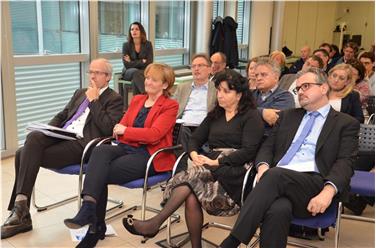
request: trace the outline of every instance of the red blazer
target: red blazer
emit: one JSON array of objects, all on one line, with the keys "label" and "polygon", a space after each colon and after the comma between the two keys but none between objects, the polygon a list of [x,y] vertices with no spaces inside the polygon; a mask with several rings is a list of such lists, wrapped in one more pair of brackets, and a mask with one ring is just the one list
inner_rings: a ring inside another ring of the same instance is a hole
[{"label": "red blazer", "polygon": [[[150,110],[144,124],[144,128],[140,128],[132,127],[135,119],[148,97],[147,95],[135,95],[133,98],[127,111],[119,123],[127,127],[123,135],[118,137],[118,140],[123,143],[136,147],[145,144],[149,153],[152,154],[159,149],[164,147],[171,146],[173,142],[173,130],[175,123],[178,110],[178,104],[176,101],[162,95],[159,97]],[[171,170],[176,159],[174,154],[170,153],[161,153],[155,157],[153,164],[155,171],[159,172]]]}]

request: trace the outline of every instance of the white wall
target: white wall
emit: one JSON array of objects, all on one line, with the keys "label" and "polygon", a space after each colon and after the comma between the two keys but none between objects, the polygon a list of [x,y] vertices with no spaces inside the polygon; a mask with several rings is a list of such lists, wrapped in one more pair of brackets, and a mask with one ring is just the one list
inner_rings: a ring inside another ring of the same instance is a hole
[{"label": "white wall", "polygon": [[353,1],[349,2],[340,2],[337,4],[336,15],[336,20],[339,19],[336,23],[343,22],[347,22],[347,33],[354,35],[362,35],[362,42],[361,46],[367,50],[371,49],[371,45],[375,44],[375,10],[375,2],[373,1],[364,2],[358,1]]},{"label": "white wall", "polygon": [[322,42],[332,42],[332,32],[335,27],[334,23],[336,6],[336,2],[286,2],[285,5],[282,41],[282,46],[286,46],[293,51],[295,56],[300,56],[300,48],[306,45],[310,46],[313,50],[319,46]]},{"label": "white wall", "polygon": [[256,1],[252,3],[252,11],[251,15],[250,28],[249,57],[250,58],[257,56],[264,55],[269,53],[270,29],[272,25],[273,13],[273,2],[266,2]]},{"label": "white wall", "polygon": [[333,32],[337,24],[342,22],[346,22],[348,27],[347,32],[352,35],[357,34],[362,34],[362,47],[368,50],[374,42],[375,30],[374,32],[375,24],[374,18],[375,8],[375,3],[372,1],[367,2],[353,1],[338,1],[334,2],[324,1],[297,1],[295,2],[285,2],[284,16],[283,21],[282,46],[286,46],[293,51],[295,56],[299,56],[300,48],[305,45],[309,45],[312,49],[316,49],[321,43],[326,42],[333,43]]}]

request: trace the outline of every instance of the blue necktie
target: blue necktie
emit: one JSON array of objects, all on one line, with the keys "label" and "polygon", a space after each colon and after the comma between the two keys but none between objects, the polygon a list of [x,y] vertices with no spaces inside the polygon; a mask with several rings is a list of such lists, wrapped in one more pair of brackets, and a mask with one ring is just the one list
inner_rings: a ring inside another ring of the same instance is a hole
[{"label": "blue necktie", "polygon": [[287,152],[286,153],[279,162],[278,164],[282,166],[284,165],[288,165],[289,163],[293,158],[303,143],[306,138],[310,133],[314,124],[316,118],[319,114],[319,112],[312,112],[309,114],[309,118],[308,120],[304,126],[299,136],[296,141],[292,144],[290,146]]},{"label": "blue necktie", "polygon": [[86,97],[85,99],[81,104],[74,115],[73,115],[71,119],[67,121],[63,127],[64,129],[66,128],[74,121],[82,115],[88,106],[90,102],[89,101]]}]

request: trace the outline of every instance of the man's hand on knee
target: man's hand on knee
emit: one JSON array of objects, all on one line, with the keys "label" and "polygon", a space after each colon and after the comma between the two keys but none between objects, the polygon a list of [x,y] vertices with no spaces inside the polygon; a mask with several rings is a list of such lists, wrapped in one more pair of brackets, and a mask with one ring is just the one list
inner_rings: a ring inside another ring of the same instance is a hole
[{"label": "man's hand on knee", "polygon": [[331,203],[332,200],[336,193],[335,189],[332,185],[328,184],[326,184],[320,193],[311,199],[307,207],[307,210],[312,213],[313,217],[314,216],[319,213],[324,213]]}]

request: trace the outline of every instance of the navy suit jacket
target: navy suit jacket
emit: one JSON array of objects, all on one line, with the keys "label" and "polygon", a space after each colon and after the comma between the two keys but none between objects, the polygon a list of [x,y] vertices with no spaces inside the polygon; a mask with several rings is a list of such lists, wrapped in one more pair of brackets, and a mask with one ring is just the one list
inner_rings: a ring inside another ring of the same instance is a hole
[{"label": "navy suit jacket", "polygon": [[[283,89],[278,86],[278,88],[270,95],[264,100],[262,100],[261,96],[261,92],[258,90],[253,91],[253,95],[255,99],[259,113],[260,113],[262,117],[262,113],[263,109],[268,108],[276,109],[280,110],[284,110],[292,108],[295,108],[295,104],[293,96],[290,92]],[[270,132],[271,126],[269,126],[264,120],[265,128],[265,134],[266,136]]]}]

